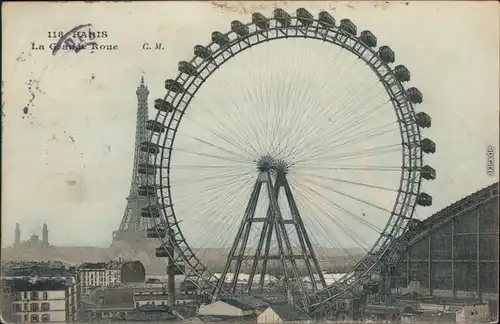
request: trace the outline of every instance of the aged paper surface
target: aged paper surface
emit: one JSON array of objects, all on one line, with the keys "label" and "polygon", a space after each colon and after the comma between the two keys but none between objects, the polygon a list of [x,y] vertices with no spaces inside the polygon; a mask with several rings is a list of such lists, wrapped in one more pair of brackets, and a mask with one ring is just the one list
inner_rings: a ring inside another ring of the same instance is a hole
[{"label": "aged paper surface", "polygon": [[[312,312],[347,291],[351,291],[383,268],[397,269],[404,258],[404,269],[391,276],[391,295],[406,294],[414,278],[435,301],[470,298],[479,304],[498,299],[498,237],[498,209],[499,31],[499,10],[496,2],[294,2],[260,2],[3,3],[2,30],[2,265],[31,261],[59,261],[69,267],[91,262],[124,262],[141,261],[147,277],[165,278],[165,259],[178,266],[176,280],[199,288],[214,300],[219,296],[264,285],[264,274],[275,278],[276,294],[287,299],[297,290],[296,307]],[[439,211],[476,192],[470,205]],[[429,246],[429,251],[407,255],[402,247]],[[290,282],[298,273],[308,279],[292,290]],[[86,290],[109,284],[85,282]],[[385,297],[367,297],[373,303],[390,300]],[[429,231],[439,233],[440,239],[430,239]],[[362,271],[356,263],[365,259]],[[458,246],[469,249],[458,254]]]}]

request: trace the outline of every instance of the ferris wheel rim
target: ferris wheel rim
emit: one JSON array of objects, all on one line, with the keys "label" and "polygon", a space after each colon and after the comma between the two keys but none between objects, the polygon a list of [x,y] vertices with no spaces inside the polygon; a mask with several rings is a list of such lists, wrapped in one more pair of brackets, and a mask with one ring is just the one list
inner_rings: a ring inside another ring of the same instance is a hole
[{"label": "ferris wheel rim", "polygon": [[[296,23],[285,26],[278,26],[276,18],[266,18],[267,22],[275,22],[274,26],[266,30],[258,28],[256,22],[249,22],[245,27],[256,27],[254,31],[243,37],[237,35],[228,45],[220,46],[213,41],[204,48],[210,49],[216,47],[209,58],[202,59],[197,66],[197,76],[193,78],[187,76],[185,80],[181,71],[174,80],[181,83],[183,87],[189,83],[185,90],[189,88],[203,71],[209,70],[209,65],[213,64],[217,67],[208,73],[188,96],[187,102],[183,101],[188,91],[178,92],[167,90],[164,100],[171,103],[174,108],[174,112],[163,115],[159,110],[154,120],[165,125],[168,118],[167,133],[164,137],[162,144],[160,135],[154,143],[155,134],[151,133],[151,142],[161,146],[160,153],[153,158],[156,164],[159,158],[161,167],[166,169],[167,176],[159,176],[160,202],[171,199],[170,170],[172,147],[182,118],[192,99],[196,93],[215,71],[225,63],[245,50],[265,42],[273,40],[292,38],[302,38],[320,40],[336,46],[340,46],[362,59],[379,78],[388,96],[393,98],[386,81],[374,66],[372,59],[377,58],[388,74],[396,81],[396,85],[401,94],[405,94],[405,87],[395,78],[393,70],[379,58],[378,53],[364,43],[355,35],[348,34],[336,26],[331,25],[326,28],[320,26],[318,19],[311,19],[311,23],[303,26],[294,15],[289,18]],[[378,243],[383,240],[382,246],[385,250],[379,254],[378,260],[372,264],[365,274],[377,265],[392,241],[403,232],[412,216],[416,205],[416,198],[420,190],[420,176],[419,169],[422,165],[422,153],[417,144],[421,141],[419,126],[414,121],[415,114],[412,103],[404,97],[405,108],[398,105],[396,100],[391,100],[396,114],[402,143],[402,169],[399,189],[393,209],[385,226],[384,231],[370,250],[371,254],[376,248]],[[191,248],[183,234],[173,206],[164,204],[163,211],[165,220],[162,224],[167,226],[168,231],[174,229],[175,240],[185,245],[185,251],[176,246],[177,251],[182,260],[192,268],[200,266],[205,275],[196,272],[197,281],[205,281],[216,278],[207,267],[203,265]],[[312,306],[318,305],[339,295],[332,293],[329,289],[331,285],[312,294],[319,297],[316,303],[311,302]],[[173,130],[169,129],[180,102],[186,103]],[[395,214],[396,207],[402,195],[402,208],[406,207],[405,214],[409,214],[405,218]],[[405,124],[398,113],[403,108],[407,109],[412,121]],[[370,61],[353,50],[356,45],[371,54]],[[231,47],[246,41],[248,46],[233,52]],[[283,36],[269,37],[270,30],[285,32]],[[347,38],[342,45],[335,42],[338,35]],[[403,180],[406,171],[408,175],[405,190],[403,190]],[[345,46],[349,39],[356,44],[351,48]],[[223,60],[220,64],[211,63],[217,58],[222,56]],[[335,39],[331,40],[327,36],[330,31],[334,31]],[[216,286],[210,285],[202,290],[209,292]],[[200,56],[195,55],[189,63],[193,64]],[[254,44],[248,40],[257,35],[257,40]],[[223,36],[235,35],[235,31],[231,30]],[[296,35],[288,35],[289,30],[294,30]],[[184,253],[192,253],[188,261]],[[345,275],[341,280],[347,281],[349,275]],[[356,268],[367,258],[363,258],[355,267]],[[162,167],[166,155],[167,165]],[[162,247],[166,242],[161,237]],[[306,32],[298,36],[298,31]],[[191,259],[195,262],[195,266],[190,263]],[[264,33],[266,37],[259,39]],[[223,56],[229,52],[228,58]],[[407,136],[405,144],[404,132]],[[320,35],[320,29],[325,33]],[[392,232],[386,234],[387,229]],[[171,138],[167,135],[172,132]],[[395,224],[390,225],[393,219]],[[171,145],[166,145],[168,140]],[[162,187],[165,180],[166,186]],[[356,282],[347,288],[354,286]],[[178,97],[177,104],[174,104]],[[160,121],[160,117],[165,117]],[[197,286],[201,288],[196,281]]]}]

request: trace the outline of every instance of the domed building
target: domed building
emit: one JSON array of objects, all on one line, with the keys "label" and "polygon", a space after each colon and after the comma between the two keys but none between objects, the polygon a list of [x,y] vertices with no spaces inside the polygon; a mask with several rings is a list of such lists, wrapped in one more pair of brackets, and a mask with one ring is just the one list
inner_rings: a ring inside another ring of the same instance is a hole
[{"label": "domed building", "polygon": [[56,247],[49,245],[48,229],[47,224],[43,225],[41,238],[34,232],[26,241],[21,241],[21,232],[19,224],[16,224],[15,231],[15,237],[14,244],[2,250],[2,260],[45,261],[49,260],[52,261],[58,261],[65,262],[65,258],[57,251]]},{"label": "domed building", "polygon": [[42,234],[42,238],[41,240],[37,234],[32,234],[30,238],[28,240],[21,242],[21,234],[20,227],[19,223],[16,223],[15,234],[15,239],[13,247],[15,248],[26,247],[35,247],[44,246],[49,247],[48,230],[47,224],[43,224]]}]

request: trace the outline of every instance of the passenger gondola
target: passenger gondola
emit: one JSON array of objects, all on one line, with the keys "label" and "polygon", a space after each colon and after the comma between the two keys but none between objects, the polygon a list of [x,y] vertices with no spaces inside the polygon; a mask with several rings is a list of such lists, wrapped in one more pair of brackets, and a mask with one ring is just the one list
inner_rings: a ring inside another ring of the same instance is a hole
[{"label": "passenger gondola", "polygon": [[382,46],[379,48],[378,55],[383,62],[387,64],[388,63],[394,63],[395,61],[395,54],[390,47],[386,46]]},{"label": "passenger gondola", "polygon": [[342,19],[340,23],[340,29],[350,34],[355,36],[357,33],[357,28],[356,26],[351,20],[347,19]]},{"label": "passenger gondola", "polygon": [[172,112],[173,110],[173,109],[172,105],[168,102],[162,99],[157,99],[154,101],[154,105],[155,109],[166,112]]},{"label": "passenger gondola", "polygon": [[278,8],[274,10],[274,17],[278,23],[279,24],[282,26],[286,27],[290,24],[291,20],[291,16],[284,10],[280,8]]}]

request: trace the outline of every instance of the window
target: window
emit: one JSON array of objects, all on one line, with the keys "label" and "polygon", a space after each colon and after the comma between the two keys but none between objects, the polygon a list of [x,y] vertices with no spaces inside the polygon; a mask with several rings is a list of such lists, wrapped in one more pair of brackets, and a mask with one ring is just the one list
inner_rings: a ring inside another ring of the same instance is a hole
[{"label": "window", "polygon": [[49,311],[50,309],[50,304],[46,302],[45,302],[41,304],[41,310],[44,311]]},{"label": "window", "polygon": [[31,295],[30,298],[32,300],[37,300],[38,298],[38,292],[34,291],[32,291],[30,295]]},{"label": "window", "polygon": [[48,292],[43,292],[43,300],[48,300]]},{"label": "window", "polygon": [[33,323],[37,323],[39,321],[38,316],[37,314],[32,314],[31,317],[31,322]]},{"label": "window", "polygon": [[24,303],[23,305],[23,309],[24,311],[28,311],[28,303]]},{"label": "window", "polygon": [[18,291],[15,295],[15,300],[17,301],[21,301],[22,299],[22,294],[19,292]]},{"label": "window", "polygon": [[19,303],[14,303],[13,306],[13,312],[22,312],[22,305]]},{"label": "window", "polygon": [[24,316],[24,322],[28,322],[28,316],[26,313]]},{"label": "window", "polygon": [[23,294],[23,298],[26,299],[28,299],[28,295],[27,292],[24,292]]},{"label": "window", "polygon": [[338,310],[345,311],[347,308],[347,303],[344,301],[338,301],[338,302],[337,306]]},{"label": "window", "polygon": [[42,314],[41,316],[42,322],[50,322],[50,314]]},{"label": "window", "polygon": [[37,312],[39,311],[39,307],[38,303],[34,303],[30,304],[30,311],[33,312]]},{"label": "window", "polygon": [[136,302],[136,308],[139,308],[139,302]]}]

